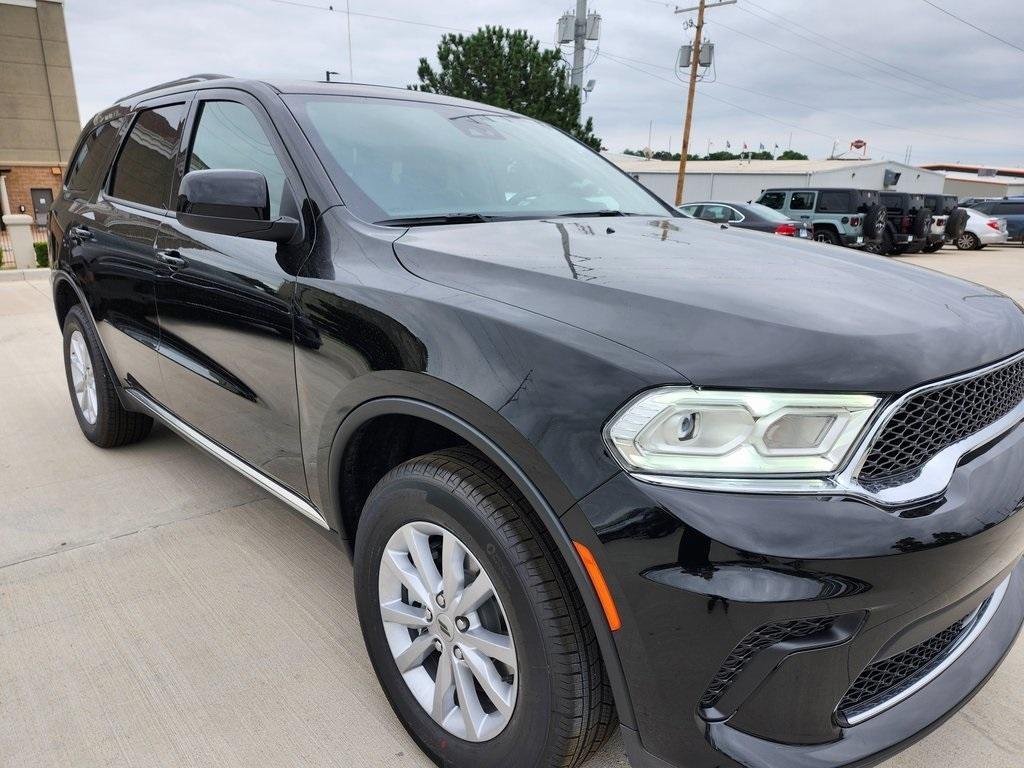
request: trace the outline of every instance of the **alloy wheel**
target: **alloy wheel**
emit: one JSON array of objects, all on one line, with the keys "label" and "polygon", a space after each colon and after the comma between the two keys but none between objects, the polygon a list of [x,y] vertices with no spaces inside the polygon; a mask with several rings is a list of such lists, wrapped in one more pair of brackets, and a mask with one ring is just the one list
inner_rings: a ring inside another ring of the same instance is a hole
[{"label": "alloy wheel", "polygon": [[517,699],[519,675],[516,651],[506,613],[487,573],[462,541],[453,533],[430,522],[414,522],[403,525],[392,535],[382,555],[378,578],[380,612],[387,640],[396,665],[414,697],[435,722],[456,737],[473,742],[485,742],[499,735],[511,721]]},{"label": "alloy wheel", "polygon": [[69,346],[69,356],[73,387],[79,409],[86,422],[90,424],[95,424],[98,416],[98,403],[95,376],[91,357],[83,335],[79,330],[75,330],[71,335]]}]

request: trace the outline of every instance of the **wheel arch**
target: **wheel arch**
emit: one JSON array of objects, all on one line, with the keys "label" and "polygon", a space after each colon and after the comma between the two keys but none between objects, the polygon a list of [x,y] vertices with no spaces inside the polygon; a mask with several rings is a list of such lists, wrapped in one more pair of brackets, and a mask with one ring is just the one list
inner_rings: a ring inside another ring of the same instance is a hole
[{"label": "wheel arch", "polygon": [[81,306],[88,322],[92,327],[99,345],[102,361],[113,384],[119,400],[125,409],[131,411],[140,411],[138,404],[131,398],[126,396],[120,381],[106,351],[91,307],[82,289],[71,275],[63,269],[54,269],[51,279],[55,315],[62,332],[65,320],[72,307]]},{"label": "wheel arch", "polygon": [[415,397],[400,395],[373,398],[352,409],[338,427],[330,452],[328,467],[328,487],[323,507],[329,522],[352,544],[355,532],[352,516],[344,509],[343,468],[347,453],[363,428],[381,418],[408,417],[422,420],[445,430],[465,444],[479,451],[510,479],[530,505],[540,522],[548,531],[569,571],[585,605],[595,631],[622,725],[636,728],[630,696],[614,640],[593,585],[556,508],[542,489],[546,480],[535,480],[536,474],[545,472],[546,463],[541,456],[524,456],[521,449],[508,449],[463,415]]}]

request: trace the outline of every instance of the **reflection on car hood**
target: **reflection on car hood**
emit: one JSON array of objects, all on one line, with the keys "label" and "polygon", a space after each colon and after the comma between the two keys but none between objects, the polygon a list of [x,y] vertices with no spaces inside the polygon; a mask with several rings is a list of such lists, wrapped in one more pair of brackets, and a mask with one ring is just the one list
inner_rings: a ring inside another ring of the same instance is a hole
[{"label": "reflection on car hood", "polygon": [[613,340],[662,361],[697,385],[845,391],[895,392],[992,362],[1024,348],[1024,315],[1013,301],[992,290],[928,270],[837,247],[716,226],[694,220],[645,218],[534,220],[411,229],[395,242],[396,254],[407,269],[425,279],[527,309]]}]

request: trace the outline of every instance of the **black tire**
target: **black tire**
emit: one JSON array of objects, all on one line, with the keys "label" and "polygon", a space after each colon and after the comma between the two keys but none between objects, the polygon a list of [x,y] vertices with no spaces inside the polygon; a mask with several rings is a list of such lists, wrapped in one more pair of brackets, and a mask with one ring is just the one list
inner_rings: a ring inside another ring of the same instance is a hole
[{"label": "black tire", "polygon": [[[379,680],[397,716],[422,749],[438,764],[447,768],[576,767],[598,750],[617,722],[613,700],[590,619],[574,583],[550,536],[512,483],[486,459],[471,449],[452,449],[412,459],[389,472],[374,488],[363,509],[356,538],[354,574],[357,605],[366,647]],[[518,670],[518,698],[510,720],[501,732],[485,743],[462,740],[438,724],[415,698],[398,669],[388,643],[381,614],[378,579],[385,550],[393,533],[410,522],[432,523],[456,535],[486,571],[506,613],[517,655],[537,661]]]},{"label": "black tire", "polygon": [[970,232],[963,232],[955,241],[956,245],[959,250],[978,250],[981,245],[980,239],[977,236]]},{"label": "black tire", "polygon": [[963,208],[956,208],[949,216],[946,223],[945,234],[946,238],[955,242],[964,232],[968,221],[969,215]]},{"label": "black tire", "polygon": [[813,235],[815,241],[833,245],[840,245],[841,241],[837,233],[829,228],[815,228]]},{"label": "black tire", "polygon": [[869,242],[865,247],[866,251],[877,255],[890,256],[894,254],[896,250],[893,237],[887,229],[884,230],[880,240]]},{"label": "black tire", "polygon": [[866,242],[879,242],[882,238],[886,227],[887,213],[885,207],[877,203],[870,205],[864,215],[863,226],[863,231]]},{"label": "black tire", "polygon": [[924,247],[923,250],[924,253],[934,253],[938,251],[943,247],[944,243],[941,241],[929,244]]},{"label": "black tire", "polygon": [[[88,440],[103,448],[113,448],[141,441],[150,433],[154,421],[147,415],[128,411],[122,406],[103,360],[100,344],[92,324],[79,304],[69,310],[64,322],[63,339],[64,361],[71,402],[81,430]],[[77,332],[83,337],[89,354],[92,372],[95,381],[96,405],[95,419],[91,422],[85,416],[77,398],[73,379],[70,349],[72,337]]]},{"label": "black tire", "polygon": [[925,208],[919,208],[915,214],[912,224],[912,233],[916,239],[922,239],[927,238],[930,232],[932,221],[932,213],[931,209]]}]

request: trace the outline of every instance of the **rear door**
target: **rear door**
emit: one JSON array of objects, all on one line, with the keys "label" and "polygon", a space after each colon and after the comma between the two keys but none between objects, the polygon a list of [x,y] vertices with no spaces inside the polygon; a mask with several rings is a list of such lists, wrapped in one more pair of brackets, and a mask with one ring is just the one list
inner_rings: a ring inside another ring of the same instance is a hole
[{"label": "rear door", "polygon": [[188,96],[179,95],[143,103],[135,112],[123,119],[120,148],[108,173],[104,165],[105,180],[94,198],[76,200],[71,207],[71,224],[66,233],[71,249],[73,267],[87,291],[97,328],[115,371],[123,383],[146,391],[159,401],[165,396],[156,351],[160,339],[155,296],[155,241],[162,217],[166,215],[183,122],[187,112]]},{"label": "rear door", "polygon": [[[293,246],[198,231],[184,226],[171,212],[155,243],[159,257],[157,293],[161,329],[160,364],[168,394],[168,407],[182,419],[292,490],[307,494],[301,455],[292,338],[292,298],[296,269],[311,247],[311,232]],[[296,203],[305,197],[302,184],[267,113],[256,99],[235,90],[200,91],[189,117],[189,146],[184,170],[233,169],[259,171],[267,178],[271,199],[271,218],[286,214],[302,220]]]},{"label": "rear door", "polygon": [[813,191],[795,191],[790,193],[788,209],[792,218],[804,221],[811,221],[813,218],[812,214],[816,206],[817,192]]}]

